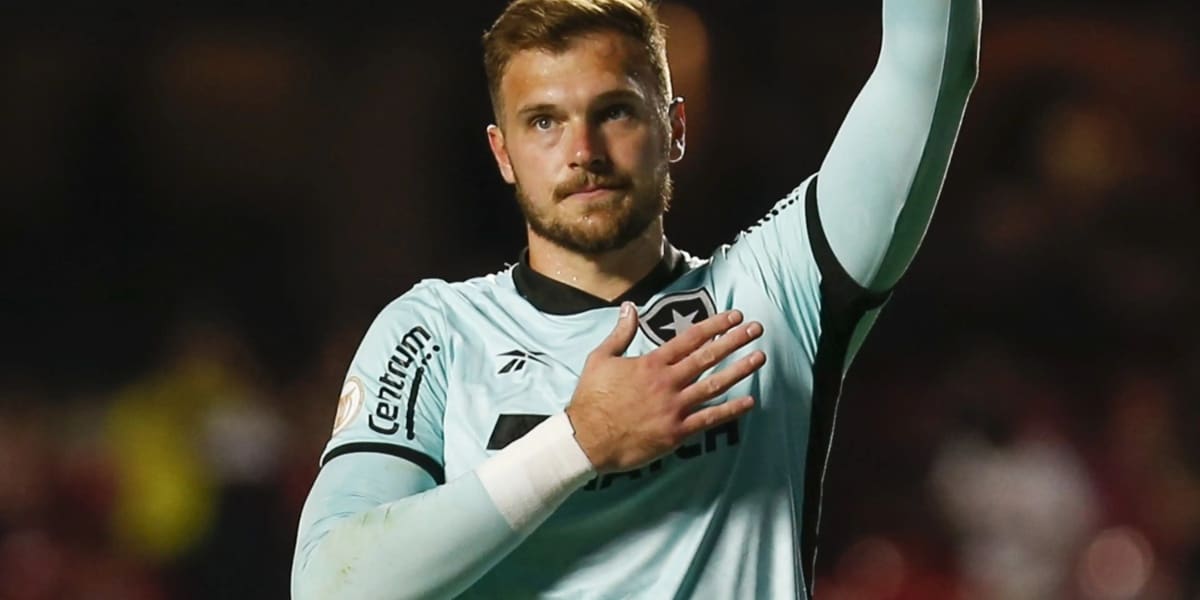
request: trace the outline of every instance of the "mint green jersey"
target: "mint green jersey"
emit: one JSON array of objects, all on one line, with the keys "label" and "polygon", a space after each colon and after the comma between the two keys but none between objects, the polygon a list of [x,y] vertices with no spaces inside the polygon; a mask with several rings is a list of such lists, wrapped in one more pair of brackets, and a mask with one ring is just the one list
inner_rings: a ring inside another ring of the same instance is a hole
[{"label": "mint green jersey", "polygon": [[[802,598],[811,597],[821,486],[843,372],[881,307],[887,290],[900,279],[918,249],[935,208],[978,68],[981,0],[883,0],[883,45],[877,65],[848,112],[819,170],[754,226],[708,258],[693,258],[667,246],[660,264],[627,292],[610,302],[534,272],[525,258],[503,272],[459,283],[425,281],[385,308],[363,340],[343,388],[333,435],[299,521],[291,591],[298,600],[453,597],[482,598]],[[758,404],[738,421],[700,433],[669,454],[637,470],[601,476],[582,487],[548,494],[533,526],[514,526],[476,468],[552,414],[561,434],[560,414],[570,402],[587,356],[613,330],[621,301],[638,305],[641,326],[628,354],[646,354],[710,314],[733,308],[764,324],[764,334],[730,361],[758,348],[768,356],[766,365],[713,402],[750,394]]]},{"label": "mint green jersey", "polygon": [[627,355],[643,355],[712,314],[734,308],[764,325],[765,335],[728,361],[759,348],[769,356],[766,366],[710,404],[750,394],[758,406],[738,420],[694,436],[670,454],[636,471],[599,476],[569,498],[552,516],[463,595],[469,598],[669,598],[673,597],[786,598],[802,597],[811,572],[820,484],[851,331],[883,298],[867,294],[837,265],[815,217],[815,177],[786,197],[758,224],[704,260],[670,249],[655,271],[623,297],[607,303],[533,272],[524,260],[502,272],[458,283],[426,280],[388,306],[372,326],[352,363],[337,429],[321,461],[358,450],[393,454],[423,467],[438,484],[472,471],[484,460],[569,403],[588,354],[611,332],[621,300],[637,301],[641,328]]}]

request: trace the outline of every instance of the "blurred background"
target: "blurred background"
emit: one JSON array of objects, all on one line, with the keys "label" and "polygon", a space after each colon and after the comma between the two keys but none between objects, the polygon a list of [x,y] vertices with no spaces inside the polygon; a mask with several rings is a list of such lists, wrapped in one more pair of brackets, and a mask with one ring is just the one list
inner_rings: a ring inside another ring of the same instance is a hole
[{"label": "blurred background", "polygon": [[[101,12],[58,2],[0,11],[0,471],[0,599],[285,598],[296,519],[331,427],[342,377],[362,333],[378,310],[422,277],[458,279],[503,269],[524,247],[522,220],[487,151],[483,129],[490,120],[478,39],[504,3],[178,3],[169,9],[119,4]],[[987,5],[982,71],[931,233],[847,379],[827,482],[817,598],[827,599],[1200,599],[1200,242],[1200,50],[1193,2],[1015,1]],[[689,97],[689,153],[675,171],[677,195],[667,225],[673,243],[701,256],[726,243],[815,169],[879,51],[879,3],[665,2],[676,91]]]}]

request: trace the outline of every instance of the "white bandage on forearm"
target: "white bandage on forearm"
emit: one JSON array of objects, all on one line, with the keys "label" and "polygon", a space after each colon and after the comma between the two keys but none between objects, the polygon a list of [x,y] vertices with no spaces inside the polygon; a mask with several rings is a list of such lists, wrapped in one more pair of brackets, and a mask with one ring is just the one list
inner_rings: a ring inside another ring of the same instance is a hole
[{"label": "white bandage on forearm", "polygon": [[495,505],[515,531],[523,532],[538,525],[547,517],[573,492],[595,474],[592,464],[574,437],[574,431],[565,413],[559,413],[549,418],[477,467],[476,474]]}]

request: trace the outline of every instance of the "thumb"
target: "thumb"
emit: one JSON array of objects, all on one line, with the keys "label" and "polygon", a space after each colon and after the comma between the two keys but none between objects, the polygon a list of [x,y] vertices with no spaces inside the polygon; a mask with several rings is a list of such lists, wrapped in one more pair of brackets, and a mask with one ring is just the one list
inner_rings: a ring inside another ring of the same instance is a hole
[{"label": "thumb", "polygon": [[638,321],[634,305],[630,302],[623,302],[620,309],[620,316],[613,330],[597,349],[603,354],[611,356],[622,356],[630,345],[636,334]]}]

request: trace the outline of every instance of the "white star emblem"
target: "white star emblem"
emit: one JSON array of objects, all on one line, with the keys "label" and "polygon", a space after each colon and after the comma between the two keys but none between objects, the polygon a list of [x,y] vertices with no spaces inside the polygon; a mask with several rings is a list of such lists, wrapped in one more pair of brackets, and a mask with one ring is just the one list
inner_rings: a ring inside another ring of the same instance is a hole
[{"label": "white star emblem", "polygon": [[714,302],[709,292],[703,288],[694,290],[678,292],[665,295],[654,302],[640,314],[639,327],[643,335],[650,341],[660,346],[666,343],[671,338],[683,333],[716,312]]},{"label": "white star emblem", "polygon": [[683,333],[695,324],[694,320],[699,311],[694,311],[686,315],[682,315],[673,309],[671,311],[672,319],[672,323],[668,325],[663,325],[661,329],[673,331],[678,335]]}]

